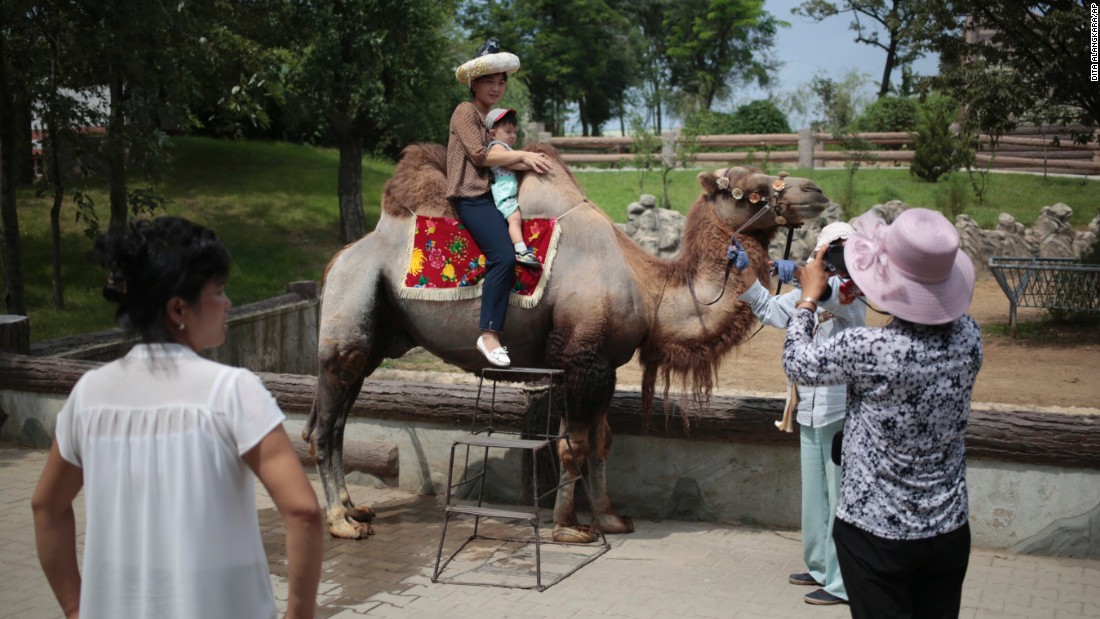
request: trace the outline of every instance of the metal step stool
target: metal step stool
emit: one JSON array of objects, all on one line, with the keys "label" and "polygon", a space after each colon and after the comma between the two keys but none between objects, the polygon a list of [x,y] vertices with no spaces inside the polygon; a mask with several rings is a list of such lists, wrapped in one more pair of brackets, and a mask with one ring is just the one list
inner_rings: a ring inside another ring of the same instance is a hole
[{"label": "metal step stool", "polygon": [[[552,457],[559,482],[554,488],[540,494],[538,484],[539,454],[544,450],[553,455],[558,441],[563,439],[571,450],[567,429],[568,412],[563,404],[560,431],[553,431],[553,391],[556,384],[560,387],[563,369],[511,368],[485,368],[481,372],[470,435],[454,441],[451,448],[443,526],[432,581],[444,583],[544,590],[580,569],[608,550],[610,546],[603,533],[599,531],[599,541],[588,544],[573,544],[540,540],[541,500],[560,489],[560,463]],[[464,581],[453,578],[442,579],[441,574],[454,559],[476,539],[534,545],[535,584],[528,586],[487,581]],[[485,505],[485,483],[490,449],[521,450],[531,453],[531,487],[532,505],[530,509],[501,509]],[[495,429],[496,413],[496,387],[499,380],[547,385],[547,410],[545,427],[540,432],[523,434]],[[573,568],[544,586],[542,576],[542,544],[594,549],[592,553],[580,557]],[[521,522],[533,528],[532,538],[492,536],[481,534],[482,518]],[[473,534],[444,560],[442,555],[449,525],[452,519],[460,516],[473,517]],[[477,483],[477,504],[460,504],[455,502],[454,490]],[[490,406],[480,428],[478,420],[483,387],[486,380],[492,383]],[[470,448],[482,448],[481,470],[470,471]],[[464,457],[461,479],[455,481],[456,454]],[[581,477],[568,483],[580,483],[587,494],[587,486]]]}]

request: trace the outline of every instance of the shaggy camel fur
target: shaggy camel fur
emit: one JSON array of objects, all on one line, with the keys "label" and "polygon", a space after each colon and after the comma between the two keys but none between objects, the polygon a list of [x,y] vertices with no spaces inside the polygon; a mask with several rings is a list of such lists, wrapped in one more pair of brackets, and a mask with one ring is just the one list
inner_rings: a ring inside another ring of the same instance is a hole
[{"label": "shaggy camel fur", "polygon": [[[644,406],[651,409],[656,378],[682,379],[699,402],[706,401],[723,356],[747,337],[755,320],[748,306],[737,301],[742,284],[732,275],[718,304],[703,305],[721,293],[726,265],[726,248],[733,232],[763,208],[766,212],[739,235],[760,280],[767,283],[766,247],[781,223],[796,225],[821,213],[828,201],[817,186],[805,179],[772,177],[743,167],[698,174],[703,190],[687,216],[682,254],[675,262],[652,257],[626,236],[601,209],[588,201],[570,171],[551,146],[536,144],[529,149],[547,153],[556,163],[550,174],[523,176],[519,197],[526,217],[560,217],[561,237],[549,284],[540,303],[532,309],[510,308],[503,336],[514,366],[562,368],[573,450],[559,444],[563,482],[573,481],[587,464],[587,484],[592,497],[593,525],[582,525],[576,517],[572,483],[563,483],[556,496],[554,540],[584,542],[596,539],[595,525],[607,533],[632,532],[633,522],[613,509],[607,490],[606,465],[613,438],[606,416],[615,386],[616,370],[639,352],[644,369]],[[327,503],[330,532],[340,538],[360,538],[370,533],[371,508],[353,504],[346,488],[341,461],[345,419],[365,379],[387,358],[396,358],[417,344],[449,363],[476,373],[487,364],[475,347],[480,299],[444,302],[400,298],[397,293],[410,259],[406,254],[413,215],[455,215],[444,195],[445,150],[438,144],[408,146],[383,194],[383,215],[374,231],[336,254],[327,270],[322,292],[319,349],[320,372],[316,400],[302,437],[313,443]],[[688,290],[692,281],[697,299]]]}]

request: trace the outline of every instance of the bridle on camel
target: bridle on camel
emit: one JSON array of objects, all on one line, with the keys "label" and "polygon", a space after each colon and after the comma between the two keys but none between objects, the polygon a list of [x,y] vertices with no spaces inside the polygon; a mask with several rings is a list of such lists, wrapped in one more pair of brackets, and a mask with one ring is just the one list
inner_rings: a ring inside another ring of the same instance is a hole
[{"label": "bridle on camel", "polygon": [[[738,235],[766,213],[774,209],[776,214],[776,223],[780,226],[786,226],[788,230],[783,259],[788,260],[792,243],[793,230],[801,224],[790,224],[784,214],[789,212],[792,205],[783,199],[783,194],[787,188],[784,179],[789,175],[785,172],[780,172],[778,179],[769,186],[769,192],[767,196],[761,196],[753,191],[746,197],[742,189],[736,187],[728,188],[736,201],[744,198],[753,204],[762,203],[759,209],[736,230],[732,233],[729,246],[734,246]],[[693,301],[698,305],[709,306],[715,304],[723,297],[731,271],[735,262],[735,258],[727,258],[727,262],[720,292],[716,298],[708,302],[703,302],[699,300],[694,289],[691,273],[685,273],[685,280]],[[776,293],[778,294],[782,285],[780,280]],[[728,181],[727,177],[723,176],[719,179]]]}]

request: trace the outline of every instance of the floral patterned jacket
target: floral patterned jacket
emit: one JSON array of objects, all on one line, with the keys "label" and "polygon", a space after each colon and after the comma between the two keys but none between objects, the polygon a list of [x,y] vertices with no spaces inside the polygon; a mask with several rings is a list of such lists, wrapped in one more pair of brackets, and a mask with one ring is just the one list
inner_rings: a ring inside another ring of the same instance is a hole
[{"label": "floral patterned jacket", "polygon": [[800,309],[789,327],[783,353],[784,368],[790,380],[806,385],[847,384],[848,403],[843,446],[841,492],[836,517],[879,537],[897,540],[923,539],[948,533],[967,523],[968,505],[964,440],[974,382],[983,360],[980,327],[967,314],[948,325],[927,326],[896,319],[885,328],[857,328],[846,330],[819,344],[811,342],[815,316],[809,310]]}]

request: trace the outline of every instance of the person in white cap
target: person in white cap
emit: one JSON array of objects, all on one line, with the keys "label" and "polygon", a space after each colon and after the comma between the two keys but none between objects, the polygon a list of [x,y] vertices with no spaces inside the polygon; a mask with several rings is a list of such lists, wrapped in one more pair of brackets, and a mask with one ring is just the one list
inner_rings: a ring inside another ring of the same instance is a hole
[{"label": "person in white cap", "polygon": [[[526,245],[522,232],[522,216],[519,209],[518,194],[518,180],[512,168],[523,169],[519,163],[512,166],[496,166],[492,168],[493,178],[491,189],[497,209],[506,220],[510,239],[513,244],[517,263],[535,269],[541,269],[542,265],[531,248]],[[515,110],[504,108],[494,108],[485,117],[491,140],[489,146],[490,153],[500,150],[511,151],[517,140],[518,123]]]},{"label": "person in white cap", "polygon": [[500,51],[499,41],[491,37],[478,51],[475,57],[456,69],[456,79],[469,87],[472,100],[458,104],[452,115],[447,150],[447,198],[451,200],[460,219],[486,258],[479,323],[480,334],[475,346],[492,366],[507,367],[511,362],[506,349],[501,343],[499,334],[504,330],[508,296],[512,284],[516,261],[514,248],[509,238],[506,224],[498,212],[490,190],[490,167],[523,164],[529,171],[541,174],[550,170],[551,162],[545,155],[524,151],[488,151],[489,135],[485,120],[486,115],[505,93],[509,74],[516,72],[521,64],[515,55]]},{"label": "person in white cap", "polygon": [[787,333],[782,363],[789,379],[803,385],[847,385],[848,401],[842,451],[842,482],[833,535],[853,617],[958,617],[970,546],[964,440],[974,383],[983,359],[981,330],[967,312],[974,291],[974,266],[962,249],[956,228],[939,212],[914,207],[901,213],[892,224],[849,236],[843,255],[850,276],[870,303],[895,317],[885,328],[852,328],[824,342],[814,341],[815,311],[829,284],[821,259],[808,262],[800,277],[804,296]]},{"label": "person in white cap", "polygon": [[[803,555],[807,571],[789,575],[788,580],[792,584],[818,587],[804,596],[804,602],[815,605],[830,605],[846,602],[847,596],[831,534],[840,488],[840,467],[830,459],[834,437],[843,430],[846,404],[845,387],[841,385],[806,386],[799,384],[795,393],[800,439],[800,462],[802,489],[801,518]],[[840,294],[848,275],[841,260],[828,277],[828,287],[815,313],[817,320],[813,342],[824,342],[843,330],[866,325],[866,306]],[[746,268],[740,272],[746,290],[738,299],[749,304],[753,312],[763,324],[786,329],[797,312],[795,307],[805,294],[798,288],[774,297],[757,279],[754,270]],[[834,222],[821,229],[813,254],[827,247],[842,248],[845,241],[854,231],[848,223]],[[781,280],[789,283],[799,269],[792,261],[777,260],[774,265]]]}]

